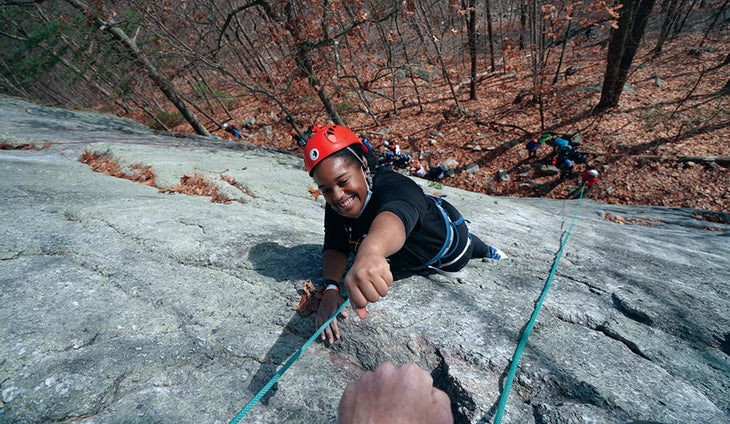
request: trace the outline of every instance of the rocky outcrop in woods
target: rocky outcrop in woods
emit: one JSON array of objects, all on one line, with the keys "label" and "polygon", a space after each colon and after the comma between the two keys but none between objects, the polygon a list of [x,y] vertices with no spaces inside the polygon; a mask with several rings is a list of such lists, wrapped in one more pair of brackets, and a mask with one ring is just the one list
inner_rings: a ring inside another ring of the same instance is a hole
[{"label": "rocky outcrop in woods", "polygon": [[[4,97],[0,101],[0,311],[0,422],[229,422],[314,331],[314,319],[295,313],[303,281],[318,278],[323,215],[322,202],[309,191],[313,185],[297,156],[228,141],[156,133],[130,121],[106,115],[47,108]],[[701,220],[696,210],[639,206],[625,207],[583,200],[554,280],[519,365],[503,423],[577,423],[686,422],[730,423],[730,261],[729,226]],[[450,393],[457,423],[487,422],[492,420],[509,362],[576,209],[577,201],[492,197],[445,187],[439,190],[461,209],[475,233],[509,253],[507,261],[471,263],[462,278],[400,274],[387,297],[369,307],[369,318],[360,321],[352,312],[341,326],[345,337],[333,347],[316,342],[304,352],[269,394],[252,409],[244,422],[336,422],[336,407],[345,384],[383,361],[414,362],[432,371],[437,385]],[[193,196],[171,189],[193,174],[231,201],[211,201],[211,190]],[[117,164],[116,176],[134,175],[145,168],[143,183],[94,171],[86,162],[97,153]],[[436,191],[419,179],[426,192]]]}]

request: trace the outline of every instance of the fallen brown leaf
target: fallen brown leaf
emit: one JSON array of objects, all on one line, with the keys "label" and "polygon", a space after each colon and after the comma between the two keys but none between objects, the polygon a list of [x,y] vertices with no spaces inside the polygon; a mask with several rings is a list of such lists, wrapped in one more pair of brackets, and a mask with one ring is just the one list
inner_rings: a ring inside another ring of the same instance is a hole
[{"label": "fallen brown leaf", "polygon": [[318,291],[311,280],[303,281],[301,298],[298,306],[293,306],[293,309],[297,310],[302,316],[307,316],[318,310],[320,301],[322,296]]}]

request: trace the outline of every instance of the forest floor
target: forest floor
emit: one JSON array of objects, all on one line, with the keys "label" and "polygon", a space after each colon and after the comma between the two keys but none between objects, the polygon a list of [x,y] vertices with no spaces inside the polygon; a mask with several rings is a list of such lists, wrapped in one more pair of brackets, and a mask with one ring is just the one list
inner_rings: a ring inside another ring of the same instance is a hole
[{"label": "forest floor", "polygon": [[[694,33],[681,36],[665,44],[662,55],[652,60],[650,50],[654,43],[646,41],[636,56],[618,107],[594,116],[590,111],[598,104],[606,60],[606,47],[585,38],[573,42],[566,52],[560,80],[552,85],[553,75],[545,75],[543,89],[544,132],[582,135],[583,143],[577,149],[588,154],[588,163],[579,165],[574,179],[540,175],[538,167],[551,159],[552,147],[542,144],[537,158],[528,158],[525,142],[542,134],[540,106],[529,95],[517,102],[519,93],[533,88],[530,64],[508,59],[513,70],[480,75],[476,100],[469,100],[468,81],[453,81],[463,113],[458,113],[450,88],[442,78],[421,87],[420,106],[416,96],[398,99],[396,113],[393,102],[372,103],[376,119],[363,112],[343,113],[343,119],[358,135],[369,138],[374,147],[382,149],[383,141],[395,142],[425,166],[435,166],[452,157],[459,162],[456,174],[439,181],[445,185],[501,196],[565,198],[580,181],[580,174],[589,166],[601,172],[598,183],[586,194],[587,198],[615,204],[672,206],[698,209],[697,216],[709,221],[730,223],[730,163],[721,160],[730,156],[730,94],[720,92],[730,78],[730,66],[718,67],[730,51],[730,32],[708,39],[700,49],[702,33]],[[302,153],[289,134],[291,127],[281,118],[272,122],[273,114],[263,105],[250,103],[234,112],[235,122],[255,118],[260,127],[244,131],[250,142],[293,152]],[[300,125],[327,124],[324,113],[318,102],[313,102]],[[547,67],[555,73],[558,53],[554,53]],[[496,176],[501,169],[509,174],[509,181],[501,182]],[[463,63],[452,74],[469,75]],[[469,164],[478,164],[478,171],[471,173],[464,171]],[[232,138],[221,129],[214,134],[222,138]],[[271,126],[272,132],[262,131],[263,122]],[[569,68],[575,73],[565,78],[565,70]],[[686,156],[707,158],[700,161]]]}]

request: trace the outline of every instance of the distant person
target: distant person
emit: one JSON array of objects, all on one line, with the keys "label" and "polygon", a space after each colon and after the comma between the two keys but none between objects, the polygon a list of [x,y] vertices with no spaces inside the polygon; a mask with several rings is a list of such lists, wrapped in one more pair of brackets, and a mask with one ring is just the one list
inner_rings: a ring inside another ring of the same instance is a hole
[{"label": "distant person", "polygon": [[[416,270],[429,269],[447,275],[458,272],[473,258],[503,259],[504,252],[486,244],[477,236],[469,232],[466,222],[457,209],[444,199],[426,195],[412,179],[384,167],[371,176],[366,156],[368,148],[350,129],[339,125],[329,125],[314,133],[304,148],[304,161],[306,170],[316,183],[326,202],[324,222],[325,231],[322,255],[323,294],[319,307],[316,322],[317,328],[328,320],[345,300],[340,294],[340,285],[343,280],[350,299],[359,317],[363,319],[367,317],[366,305],[386,295],[393,280],[392,269]],[[322,339],[332,343],[341,337],[338,322],[335,318],[322,334]],[[348,271],[348,259],[352,253],[355,257]]]},{"label": "distant person", "polygon": [[291,131],[290,129],[290,136],[293,143],[299,146],[303,146],[306,144],[306,140],[297,133],[296,130],[292,129]]},{"label": "distant person", "polygon": [[544,133],[546,134],[541,135],[538,140],[539,145],[545,144],[546,143],[551,144],[552,140],[558,136],[553,134],[548,133]]},{"label": "distant person", "polygon": [[596,25],[592,23],[584,27],[584,35],[587,40],[589,40],[593,38],[595,33],[595,29]]},{"label": "distant person", "polygon": [[599,175],[598,171],[594,169],[591,169],[584,172],[581,177],[581,182],[579,186],[572,192],[571,191],[570,197],[577,198],[581,191],[582,191],[584,195],[589,191],[591,187],[597,183]]},{"label": "distant person", "polygon": [[588,156],[585,152],[581,152],[571,147],[563,154],[567,157],[567,158],[572,160],[577,164],[583,164],[587,163]]},{"label": "distant person", "polygon": [[[413,160],[411,155],[401,150],[401,149],[396,143],[385,141],[383,145],[385,148],[385,153],[377,155],[377,164],[376,169],[380,167],[384,167],[396,169],[408,169]],[[368,146],[367,139],[362,142]],[[367,148],[371,149],[372,145]]]},{"label": "distant person", "polygon": [[401,151],[399,145],[393,142],[385,141],[384,144],[385,147],[392,152],[393,155],[400,155]]},{"label": "distant person", "polygon": [[590,169],[590,170],[585,171],[582,176],[582,184],[589,188],[591,187],[598,181],[599,173],[598,171],[594,169]]},{"label": "distant person", "polygon": [[528,158],[536,158],[537,156],[537,152],[539,148],[539,144],[537,139],[533,138],[526,143],[526,149],[528,152]]},{"label": "distant person", "polygon": [[556,154],[560,157],[566,157],[572,160],[571,157],[574,154],[575,150],[570,144],[560,144],[560,145],[556,147]]},{"label": "distant person", "polygon": [[559,162],[560,176],[562,178],[573,178],[575,171],[575,162],[567,158],[563,158],[561,162]]},{"label": "distant person", "polygon": [[407,169],[413,161],[412,157],[408,154],[402,151],[396,156],[393,161],[394,168],[399,169]]},{"label": "distant person", "polygon": [[300,146],[304,146],[308,140],[314,132],[318,131],[319,127],[316,125],[311,125],[304,131],[302,136],[299,136],[296,131],[292,129],[290,132],[290,134],[294,143]]},{"label": "distant person", "polygon": [[563,149],[567,148],[570,144],[568,140],[560,137],[555,137],[552,141],[553,146],[555,152],[559,152]]},{"label": "distant person", "polygon": [[426,176],[427,173],[424,167],[421,165],[417,163],[418,164],[415,164],[414,174],[417,176],[422,178]]},{"label": "distant person", "polygon": [[386,362],[373,371],[366,372],[361,377],[347,385],[341,398],[338,408],[339,422],[343,424],[359,424],[363,423],[384,424],[453,424],[450,398],[445,392],[433,386],[433,379],[429,373],[414,363],[409,363],[398,368]]},{"label": "distant person", "polygon": [[435,181],[438,181],[442,179],[446,176],[447,169],[443,166],[439,165],[428,170],[425,177],[427,179]]},{"label": "distant person", "polygon": [[223,126],[224,130],[229,133],[233,135],[236,139],[241,139],[242,135],[238,128],[234,125],[232,124],[224,123]]}]

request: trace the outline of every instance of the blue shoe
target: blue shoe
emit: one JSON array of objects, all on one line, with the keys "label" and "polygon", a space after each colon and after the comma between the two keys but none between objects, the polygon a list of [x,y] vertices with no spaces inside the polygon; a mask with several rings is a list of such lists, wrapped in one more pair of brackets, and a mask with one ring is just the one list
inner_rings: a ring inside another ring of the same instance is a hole
[{"label": "blue shoe", "polygon": [[489,246],[489,255],[485,258],[496,260],[500,260],[508,258],[508,256],[502,251],[496,248]]}]

